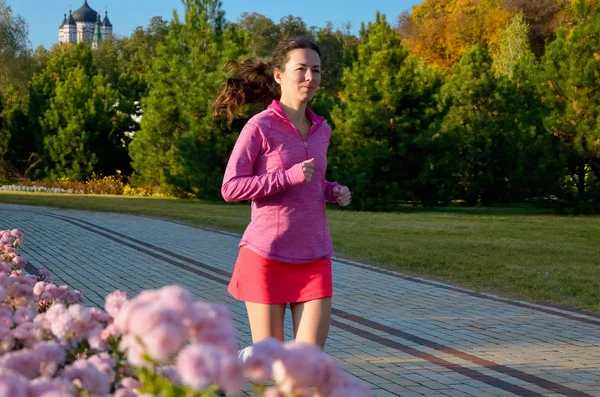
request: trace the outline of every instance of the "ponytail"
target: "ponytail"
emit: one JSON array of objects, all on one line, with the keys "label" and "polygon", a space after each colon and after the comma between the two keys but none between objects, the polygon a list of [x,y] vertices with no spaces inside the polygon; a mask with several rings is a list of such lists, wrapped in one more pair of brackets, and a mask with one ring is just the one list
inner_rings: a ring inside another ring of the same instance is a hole
[{"label": "ponytail", "polygon": [[273,76],[273,71],[269,69],[269,65],[259,58],[250,58],[240,62],[234,61],[230,61],[225,64],[225,69],[228,69],[232,76],[228,78],[220,94],[215,101],[213,107],[215,117],[220,117],[227,116],[228,126],[230,126],[237,113],[242,106],[246,104],[261,103],[266,104],[280,97],[280,89]]}]

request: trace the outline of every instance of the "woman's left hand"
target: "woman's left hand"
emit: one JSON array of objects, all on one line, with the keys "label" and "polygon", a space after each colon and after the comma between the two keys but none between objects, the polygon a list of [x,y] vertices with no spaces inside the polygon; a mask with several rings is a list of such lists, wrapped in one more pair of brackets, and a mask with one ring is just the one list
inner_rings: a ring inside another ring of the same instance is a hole
[{"label": "woman's left hand", "polygon": [[336,200],[337,204],[343,207],[349,205],[351,202],[351,193],[348,187],[344,186],[340,187],[337,187],[333,188],[333,193]]}]

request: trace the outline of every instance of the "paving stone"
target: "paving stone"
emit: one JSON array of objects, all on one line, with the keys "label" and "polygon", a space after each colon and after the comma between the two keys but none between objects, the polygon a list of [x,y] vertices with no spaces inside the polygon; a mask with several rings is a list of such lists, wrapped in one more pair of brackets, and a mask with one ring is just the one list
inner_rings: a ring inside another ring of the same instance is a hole
[{"label": "paving stone", "polygon": [[[483,295],[437,282],[405,276],[334,258],[334,315],[326,352],[337,358],[343,369],[373,385],[373,395],[378,397],[430,395],[451,396],[600,396],[600,316]],[[226,287],[238,250],[239,236],[148,217],[0,204],[0,229],[20,229],[26,234],[21,253],[33,265],[46,267],[58,282],[80,290],[85,294],[87,304],[102,307],[107,293],[119,288],[132,296],[146,289],[178,284],[188,289],[197,299],[225,304],[231,311],[242,347],[251,343],[244,305],[227,294]],[[285,335],[289,340],[293,335],[290,311],[285,318]]]}]

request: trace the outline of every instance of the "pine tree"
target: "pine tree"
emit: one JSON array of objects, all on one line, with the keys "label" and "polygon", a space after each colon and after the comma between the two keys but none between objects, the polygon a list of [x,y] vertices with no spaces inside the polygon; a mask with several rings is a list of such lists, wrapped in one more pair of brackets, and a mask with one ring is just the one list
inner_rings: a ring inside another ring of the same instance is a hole
[{"label": "pine tree", "polygon": [[157,54],[147,77],[151,92],[142,102],[143,114],[140,131],[136,133],[130,147],[135,183],[157,185],[184,194],[192,193],[199,197],[208,198],[220,198],[220,184],[227,157],[235,138],[232,134],[226,133],[223,126],[212,117],[212,103],[225,79],[222,65],[226,59],[237,59],[247,46],[247,37],[234,26],[226,26],[220,2],[213,0],[186,0],[184,21],[180,21],[176,13],[164,45],[158,47]]},{"label": "pine tree", "polygon": [[502,89],[491,68],[492,60],[487,51],[479,45],[475,45],[465,53],[461,60],[453,69],[453,73],[441,93],[442,104],[450,107],[440,127],[440,134],[445,135],[452,152],[446,153],[446,165],[444,172],[452,174],[457,190],[453,193],[454,197],[466,200],[471,206],[482,200],[486,205],[506,196],[506,180],[508,176],[511,159],[509,155],[510,138],[514,131],[504,131],[502,100],[508,98],[502,98],[498,95]]},{"label": "pine tree", "polygon": [[570,30],[562,28],[558,31],[556,40],[548,46],[544,59],[544,80],[543,91],[544,97],[551,111],[545,121],[549,131],[560,140],[566,152],[568,163],[568,177],[577,193],[576,199],[581,205],[588,200],[588,191],[593,173],[595,181],[600,175],[600,91],[598,87],[598,76],[600,76],[600,58],[597,51],[600,46],[600,12],[597,3],[584,0],[576,0],[574,6],[578,23]]},{"label": "pine tree", "polygon": [[26,96],[18,94],[20,93],[13,89],[9,89],[5,94],[3,98],[3,109],[2,113],[3,123],[3,134],[9,138],[7,146],[3,156],[5,162],[5,166],[15,175],[24,175],[29,165],[28,161],[35,148],[33,136],[29,127],[29,120],[25,111],[27,106],[25,106]]},{"label": "pine tree", "polygon": [[420,179],[426,156],[425,147],[428,141],[429,125],[436,117],[435,96],[441,84],[441,78],[418,65],[417,61],[408,57],[408,50],[402,46],[398,35],[387,22],[384,16],[377,14],[375,23],[363,28],[361,34],[362,43],[358,46],[358,60],[345,72],[342,80],[343,88],[340,94],[342,104],[333,111],[332,116],[335,128],[332,138],[331,163],[331,173],[336,180],[351,187],[353,191],[353,202],[362,209],[380,209],[392,207],[399,201],[416,198],[425,201],[431,201],[432,192],[423,188]]},{"label": "pine tree", "polygon": [[46,67],[41,73],[34,75],[29,90],[28,120],[35,142],[35,151],[32,156],[32,163],[28,168],[28,176],[36,178],[52,178],[67,177],[78,180],[83,180],[92,173],[111,175],[127,163],[123,132],[115,127],[130,115],[118,113],[116,106],[119,101],[118,92],[107,82],[107,78],[99,73],[94,64],[90,46],[84,42],[75,46],[55,46]]}]

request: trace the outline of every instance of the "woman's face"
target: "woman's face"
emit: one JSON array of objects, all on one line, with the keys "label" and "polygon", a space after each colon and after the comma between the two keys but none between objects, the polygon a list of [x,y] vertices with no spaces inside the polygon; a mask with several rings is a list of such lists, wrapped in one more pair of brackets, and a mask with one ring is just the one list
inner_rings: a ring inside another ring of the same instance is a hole
[{"label": "woman's face", "polygon": [[288,59],[283,71],[279,69],[275,69],[274,74],[275,80],[281,85],[282,100],[305,103],[311,100],[320,85],[321,79],[320,58],[316,51],[309,49],[296,49],[288,52]]}]

